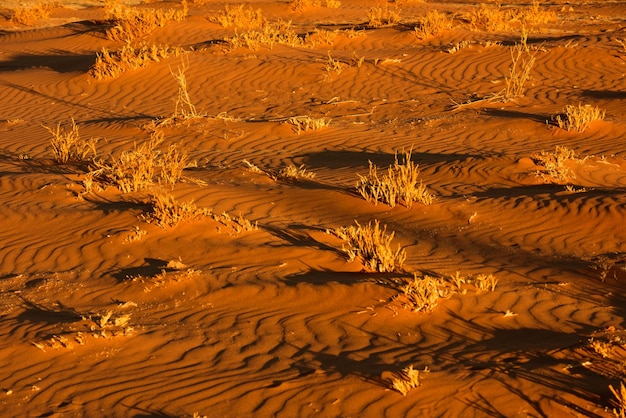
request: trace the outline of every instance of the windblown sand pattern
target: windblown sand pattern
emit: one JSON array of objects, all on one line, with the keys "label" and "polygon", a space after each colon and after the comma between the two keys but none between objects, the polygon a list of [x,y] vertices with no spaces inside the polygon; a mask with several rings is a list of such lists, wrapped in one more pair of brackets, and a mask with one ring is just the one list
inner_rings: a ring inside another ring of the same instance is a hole
[{"label": "windblown sand pattern", "polygon": [[[343,0],[338,8],[310,5],[296,11],[288,2],[249,2],[271,23],[286,22],[303,43],[260,43],[257,48],[233,48],[229,40],[246,30],[220,26],[215,18],[231,3],[190,1],[185,19],[159,27],[138,41],[184,48],[185,52],[99,82],[88,73],[102,47],[114,52],[125,44],[105,37],[111,24],[100,2],[61,2],[33,26],[17,25],[10,18],[23,4],[12,0],[0,9],[0,201],[0,416],[408,417],[559,416],[611,417],[616,404],[609,387],[626,380],[626,163],[624,3],[555,1],[537,6],[556,15],[554,20],[530,28],[524,45],[521,29],[491,32],[469,27],[474,1],[398,2],[399,24],[377,28],[368,25],[367,12],[381,3]],[[161,138],[153,151],[158,160],[174,145],[190,157],[180,181],[172,186],[158,183],[158,163],[151,184],[137,192],[123,193],[92,170],[152,139]],[[384,173],[398,155],[409,151],[435,201],[432,205],[395,206],[367,203],[355,188],[360,175],[367,174],[370,161]],[[378,221],[396,234],[392,243],[407,252],[403,268],[391,273],[368,272],[359,258],[349,263],[344,241],[328,232],[355,223]],[[456,273],[467,280],[429,312],[413,312],[404,306],[401,286],[415,274],[447,280]],[[56,162],[46,127],[69,127],[73,117],[83,140],[98,138],[96,160]],[[200,214],[167,230],[147,221],[153,194],[171,193],[177,202],[193,202]],[[554,118],[569,104],[598,106],[607,116],[579,133],[559,129]],[[535,60],[522,97],[502,98],[515,48]],[[422,41],[413,32],[419,18],[434,9],[448,16],[453,28]],[[197,117],[175,115],[179,86],[172,75],[181,69]],[[392,389],[392,380],[410,364],[419,372],[420,385],[404,395]],[[536,155],[556,152],[558,145],[575,154],[552,172]],[[498,279],[495,291],[478,291],[472,282],[483,273]],[[325,120],[329,126],[298,131],[292,119]],[[134,8],[183,10],[176,1],[128,5]],[[271,174],[292,165],[315,175],[277,178]],[[335,33],[324,42],[311,46],[302,40],[317,30]],[[501,9],[533,7],[532,1],[502,3]]]}]

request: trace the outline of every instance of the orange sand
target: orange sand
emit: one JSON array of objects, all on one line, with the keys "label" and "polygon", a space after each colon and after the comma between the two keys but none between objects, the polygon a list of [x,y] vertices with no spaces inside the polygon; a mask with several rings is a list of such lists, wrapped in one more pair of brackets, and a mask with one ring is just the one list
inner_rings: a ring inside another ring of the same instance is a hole
[{"label": "orange sand", "polygon": [[[122,46],[103,36],[104,9],[98,6],[57,8],[36,28],[15,27],[9,9],[0,9],[0,416],[80,416],[341,417],[512,417],[612,417],[613,397],[609,389],[625,377],[626,251],[625,51],[615,39],[625,39],[626,3],[551,1],[558,18],[527,39],[537,59],[524,97],[508,102],[480,102],[454,110],[454,104],[500,91],[511,60],[509,47],[520,40],[520,33],[471,31],[464,17],[476,2],[443,0],[400,4],[402,22],[394,27],[364,28],[371,1],[343,0],[340,9],[314,7],[295,13],[287,2],[254,2],[270,20],[285,19],[301,34],[316,29],[364,29],[358,37],[338,36],[335,41],[312,49],[277,45],[270,49],[226,51],[223,39],[235,31],[210,21],[226,3],[191,4],[188,18],[155,30],[145,40],[195,48],[186,56],[189,93],[197,108],[211,117],[224,112],[234,120],[212,117],[164,129],[166,143],[182,144],[199,166],[186,170],[186,176],[206,183],[182,182],[172,192],[179,200],[257,221],[260,229],[235,235],[211,219],[187,222],[166,231],[137,217],[146,210],[146,192],[123,194],[112,187],[82,195],[84,166],[53,162],[47,127],[75,119],[83,137],[100,137],[99,154],[118,153],[149,138],[145,124],[173,114],[177,85],[169,72],[182,62],[176,56],[107,81],[95,81],[86,74],[102,47],[113,50]],[[359,174],[367,173],[369,159],[383,169],[393,162],[394,152],[411,149],[423,180],[436,195],[435,204],[393,207],[368,203],[353,191]],[[402,273],[365,272],[359,262],[347,262],[338,239],[325,233],[326,229],[364,223],[377,218],[391,230],[408,255]],[[456,294],[428,313],[411,313],[395,300],[397,279],[411,276],[414,271],[441,275],[491,273],[500,280],[495,292]],[[565,145],[587,160],[572,166],[574,191],[538,178],[531,155]],[[588,103],[606,110],[606,118],[582,133],[565,132],[545,123],[567,104]],[[411,23],[433,8],[454,17],[453,28],[430,40],[417,40]],[[317,174],[311,181],[280,182],[247,170],[244,159],[267,171],[292,163]],[[421,385],[404,397],[390,388],[389,377],[411,364],[421,372]],[[307,115],[332,119],[329,127],[296,135],[282,118]],[[363,64],[328,75],[324,68],[329,54],[348,64],[353,57],[364,57]],[[98,323],[106,312],[126,320],[102,333]],[[167,264],[174,260],[200,272],[186,276]],[[607,358],[592,348],[591,338],[608,346]],[[474,43],[453,54],[446,49],[466,39]],[[136,228],[147,232],[139,240],[128,242]],[[149,7],[181,7],[171,3],[150,3]]]}]

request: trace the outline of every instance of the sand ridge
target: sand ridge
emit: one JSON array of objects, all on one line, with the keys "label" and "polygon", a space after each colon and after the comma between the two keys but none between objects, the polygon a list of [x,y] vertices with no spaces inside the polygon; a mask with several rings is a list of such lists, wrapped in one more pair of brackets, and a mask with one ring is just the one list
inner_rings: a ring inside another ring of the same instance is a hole
[{"label": "sand ridge", "polygon": [[[470,26],[470,14],[480,6],[471,1],[389,2],[400,21],[380,28],[368,24],[368,12],[381,5],[359,0],[343,0],[338,8],[310,5],[298,11],[288,2],[250,2],[270,23],[289,22],[301,41],[316,33],[328,37],[319,43],[230,48],[234,36],[245,31],[220,25],[216,19],[232,2],[189,2],[185,18],[158,27],[136,42],[180,46],[186,52],[98,81],[88,74],[102,48],[118,51],[125,43],[106,38],[112,23],[100,4],[61,4],[30,28],[10,20],[18,4],[9,3],[0,8],[0,244],[0,414],[4,416],[325,416],[478,416],[612,416],[616,400],[610,390],[624,380],[625,331],[626,169],[623,77],[625,64],[623,19],[626,9],[622,3],[550,2],[539,7],[554,13],[554,19],[530,28],[523,57],[535,59],[523,96],[500,101],[515,49],[522,41],[520,25],[496,32]],[[190,157],[181,182],[124,193],[112,184],[86,182],[95,166],[155,139],[161,157],[173,146]],[[415,203],[410,207],[368,203],[354,188],[371,163],[384,170],[409,149],[423,182],[436,197],[431,205]],[[403,267],[391,272],[368,271],[359,260],[348,261],[343,240],[329,232],[355,223],[378,220],[396,234],[392,242],[407,253]],[[408,310],[400,287],[414,276],[447,278],[458,271],[467,278],[491,274],[499,280],[494,291],[478,291],[469,281],[427,313]],[[55,162],[49,128],[70,126],[73,117],[82,138],[98,138],[96,161]],[[197,216],[168,229],[150,222],[155,193],[167,193],[198,208]],[[600,107],[607,115],[580,133],[557,128],[554,118],[567,106],[581,103]],[[452,27],[429,39],[418,40],[413,27],[432,9],[446,15]],[[200,116],[176,119],[176,69],[184,69],[188,93]],[[420,371],[420,385],[403,396],[391,387],[391,380],[410,364]],[[557,151],[559,146],[575,152],[557,177],[540,157]],[[181,2],[148,2],[135,8],[182,11]],[[315,177],[279,178],[281,167],[303,167]],[[329,126],[298,132],[296,122],[325,119]],[[533,6],[529,2],[501,5],[506,10]],[[251,222],[249,228],[237,226],[238,216]]]}]

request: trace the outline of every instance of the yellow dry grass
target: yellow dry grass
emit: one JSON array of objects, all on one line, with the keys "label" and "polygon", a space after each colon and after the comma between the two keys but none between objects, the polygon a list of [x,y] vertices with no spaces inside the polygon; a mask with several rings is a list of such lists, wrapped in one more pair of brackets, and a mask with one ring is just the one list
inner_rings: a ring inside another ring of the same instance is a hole
[{"label": "yellow dry grass", "polygon": [[564,146],[556,146],[555,151],[551,152],[542,151],[541,153],[532,155],[531,157],[535,164],[542,168],[536,173],[547,182],[565,183],[575,178],[575,175],[568,166],[574,163],[580,163],[582,160],[578,158],[575,151]]},{"label": "yellow dry grass", "polygon": [[406,396],[410,390],[420,386],[419,375],[419,371],[413,368],[413,365],[409,365],[409,366],[405,368],[392,379],[392,389],[393,389],[399,392],[404,396]]},{"label": "yellow dry grass", "polygon": [[109,12],[113,26],[106,31],[107,38],[117,41],[129,42],[142,37],[150,33],[157,28],[165,26],[168,22],[180,22],[187,16],[187,9],[168,9],[136,8],[119,5],[115,5]]},{"label": "yellow dry grass", "polygon": [[538,1],[534,0],[531,6],[507,7],[503,7],[499,2],[495,5],[488,5],[482,4],[478,7],[469,13],[468,19],[471,27],[476,30],[485,30],[489,32],[501,32],[512,31],[521,27],[535,28],[539,28],[540,26],[556,19],[556,14],[548,10],[541,8]]},{"label": "yellow dry grass", "polygon": [[105,46],[100,52],[96,54],[96,60],[89,71],[90,76],[98,80],[110,79],[118,77],[128,71],[146,67],[151,63],[158,62],[171,56],[177,56],[183,53],[183,49],[178,47],[170,47],[165,45],[149,44],[142,42],[135,46],[129,42],[117,51],[109,51]]},{"label": "yellow dry grass", "polygon": [[389,8],[388,3],[383,6],[379,6],[373,7],[367,11],[367,24],[371,27],[376,28],[395,25],[399,23],[401,18],[399,9],[396,6],[392,9]]},{"label": "yellow dry grass", "polygon": [[603,120],[605,116],[605,111],[593,106],[579,104],[577,105],[567,105],[561,114],[555,116],[554,120],[558,127],[567,131],[583,132],[595,121]]},{"label": "yellow dry grass", "polygon": [[360,259],[364,266],[370,271],[387,272],[400,270],[406,258],[406,252],[398,246],[396,250],[391,249],[391,242],[395,235],[394,231],[388,234],[386,225],[381,228],[379,220],[362,225],[355,221],[355,225],[336,229],[329,232],[346,241],[346,245],[341,249],[349,256],[349,261]]},{"label": "yellow dry grass", "polygon": [[66,163],[70,161],[84,161],[88,159],[95,158],[97,154],[96,145],[98,138],[92,138],[85,140],[81,138],[78,127],[72,117],[70,128],[63,128],[59,122],[54,128],[43,126],[53,136],[50,141],[54,160],[60,163]]},{"label": "yellow dry grass", "polygon": [[50,16],[50,11],[53,6],[51,3],[41,3],[34,6],[17,8],[12,14],[10,19],[12,23],[24,26],[33,26],[41,22]]},{"label": "yellow dry grass", "polygon": [[418,39],[423,40],[435,37],[439,35],[446,30],[452,28],[452,23],[445,14],[435,11],[429,11],[426,15],[419,18],[417,22],[417,26],[413,29],[415,34]]},{"label": "yellow dry grass", "polygon": [[400,203],[410,208],[415,201],[427,205],[431,204],[435,196],[429,192],[427,188],[419,178],[419,166],[411,161],[411,151],[404,153],[400,160],[396,152],[394,164],[387,169],[387,173],[379,176],[377,166],[370,161],[369,172],[366,176],[359,175],[359,180],[356,187],[358,192],[369,202],[377,203],[382,202],[392,207]]}]

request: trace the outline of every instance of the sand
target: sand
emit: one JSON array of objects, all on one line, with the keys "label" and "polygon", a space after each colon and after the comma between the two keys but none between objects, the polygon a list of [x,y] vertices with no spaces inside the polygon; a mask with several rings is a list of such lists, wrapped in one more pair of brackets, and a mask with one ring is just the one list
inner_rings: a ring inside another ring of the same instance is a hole
[{"label": "sand", "polygon": [[[496,31],[470,27],[467,15],[478,7],[472,1],[401,2],[399,23],[382,27],[368,27],[367,11],[378,4],[361,0],[342,0],[340,8],[311,6],[296,12],[288,2],[253,2],[269,21],[288,20],[299,35],[318,29],[340,32],[333,41],[312,47],[280,45],[232,49],[226,40],[236,32],[213,21],[227,3],[190,4],[187,18],[153,30],[142,40],[187,48],[186,52],[106,80],[94,80],[88,73],[102,47],[116,51],[125,43],[106,39],[106,11],[95,2],[69,2],[29,28],[10,21],[16,1],[0,11],[0,416],[214,417],[561,417],[611,417],[616,400],[610,389],[626,378],[626,252],[625,47],[626,4],[619,2],[554,1],[541,6],[556,18],[529,31],[526,56],[536,58],[523,96],[505,101],[492,98],[505,86],[514,45],[521,42],[520,30]],[[149,140],[151,125],[163,133],[162,150],[174,143],[196,163],[173,188],[154,186],[198,207],[256,222],[259,229],[239,232],[207,215],[165,229],[146,221],[152,190],[124,193],[109,184],[86,191],[84,181],[93,162],[55,162],[46,127],[66,126],[74,119],[82,138],[97,138],[98,156],[117,155]],[[435,200],[431,205],[395,206],[369,203],[354,190],[370,161],[384,171],[396,154],[409,150]],[[361,260],[349,261],[340,239],[327,232],[357,222],[381,221],[408,256],[402,267],[392,272],[368,271]],[[401,283],[414,276],[448,277],[458,271],[463,275],[491,274],[499,280],[494,291],[465,290],[441,299],[431,312],[414,312],[403,303]],[[607,114],[582,132],[560,130],[552,120],[566,105],[595,105]],[[554,152],[559,145],[577,153],[564,182],[541,174],[536,154]],[[178,88],[171,73],[184,64],[189,95],[202,118],[172,120]],[[418,40],[413,29],[430,9],[448,15],[453,27],[429,39]],[[391,380],[409,364],[420,371],[420,385],[404,396],[391,388]],[[292,116],[328,119],[330,126],[298,133],[286,121]],[[267,176],[288,165],[303,166],[314,178],[283,180]],[[180,3],[151,2],[144,8],[181,8]],[[343,63],[341,72],[327,71],[328,56]],[[468,40],[457,52],[449,48]]]}]

